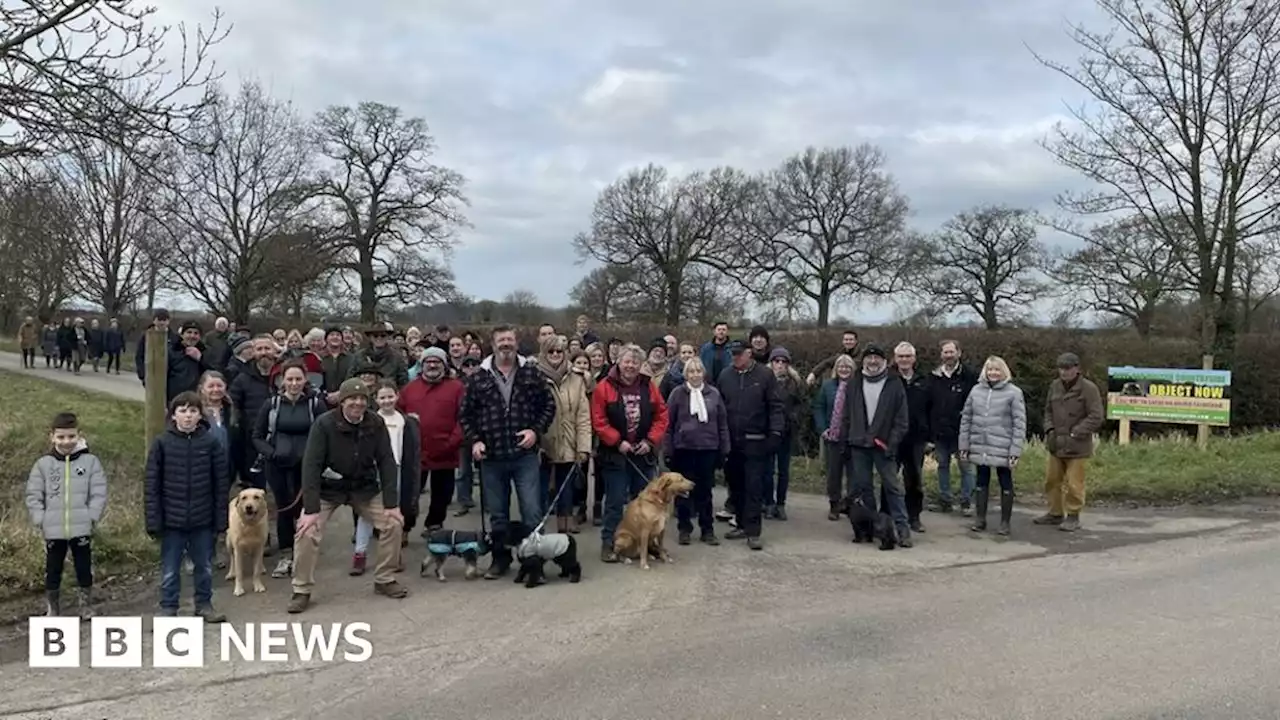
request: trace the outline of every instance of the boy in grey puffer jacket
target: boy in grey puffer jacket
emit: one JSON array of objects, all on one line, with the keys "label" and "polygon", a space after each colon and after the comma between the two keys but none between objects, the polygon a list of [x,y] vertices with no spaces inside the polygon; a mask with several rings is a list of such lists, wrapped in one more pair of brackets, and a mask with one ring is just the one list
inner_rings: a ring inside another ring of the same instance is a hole
[{"label": "boy in grey puffer jacket", "polygon": [[51,424],[51,450],[35,462],[28,477],[25,499],[32,523],[41,530],[46,546],[46,615],[55,616],[61,614],[60,591],[66,555],[71,552],[78,585],[78,612],[83,619],[93,616],[91,591],[93,583],[91,556],[91,536],[104,511],[107,494],[107,480],[101,460],[88,451],[87,444],[80,433],[76,416],[70,413],[59,413]]}]

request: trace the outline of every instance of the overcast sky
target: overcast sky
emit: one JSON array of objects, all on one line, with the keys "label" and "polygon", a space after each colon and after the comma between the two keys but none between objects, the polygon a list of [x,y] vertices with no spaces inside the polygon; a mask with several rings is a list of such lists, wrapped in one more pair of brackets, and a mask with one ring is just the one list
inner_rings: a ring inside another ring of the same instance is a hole
[{"label": "overcast sky", "polygon": [[[473,228],[464,233],[452,266],[466,294],[497,299],[515,287],[529,288],[546,304],[560,305],[586,268],[577,265],[570,238],[585,228],[598,190],[629,168],[653,161],[681,171],[730,164],[753,170],[769,167],[808,145],[878,144],[888,152],[889,166],[912,200],[912,225],[930,230],[957,211],[978,203],[999,202],[1050,210],[1055,193],[1081,182],[1035,144],[1080,96],[1034,60],[1026,46],[1064,61],[1076,57],[1064,23],[1097,17],[1087,0],[917,0],[895,3],[878,0],[379,0],[218,0],[235,31],[216,54],[231,80],[254,76],[308,113],[329,104],[376,100],[426,118],[440,146],[439,160],[467,176]],[[213,9],[209,0],[168,0],[165,17],[194,20]],[[862,321],[882,319],[888,311],[845,307]]]}]

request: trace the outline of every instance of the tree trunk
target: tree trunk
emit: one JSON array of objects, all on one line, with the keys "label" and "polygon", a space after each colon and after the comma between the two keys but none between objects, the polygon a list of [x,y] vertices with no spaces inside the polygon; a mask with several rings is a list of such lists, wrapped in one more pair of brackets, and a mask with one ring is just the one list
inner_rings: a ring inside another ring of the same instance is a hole
[{"label": "tree trunk", "polygon": [[821,280],[817,299],[817,329],[826,329],[829,327],[830,315],[830,308],[832,300],[832,292],[830,286],[830,282],[826,280]]},{"label": "tree trunk", "polygon": [[1140,337],[1146,338],[1150,336],[1151,328],[1155,309],[1153,305],[1149,305],[1139,309],[1133,321],[1135,329]]},{"label": "tree trunk", "polygon": [[666,273],[666,290],[667,306],[665,314],[665,321],[668,326],[674,327],[679,326],[681,305],[683,301],[681,283],[682,279],[681,274],[675,276],[671,273]]}]

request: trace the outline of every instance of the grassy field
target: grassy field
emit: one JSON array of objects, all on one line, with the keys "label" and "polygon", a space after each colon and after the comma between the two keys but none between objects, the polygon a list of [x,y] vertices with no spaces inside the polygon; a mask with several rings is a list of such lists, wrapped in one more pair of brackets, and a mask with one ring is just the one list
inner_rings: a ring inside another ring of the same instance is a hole
[{"label": "grassy field", "polygon": [[[1251,434],[1213,439],[1206,450],[1199,449],[1193,440],[1175,436],[1164,439],[1137,441],[1125,447],[1110,442],[1101,444],[1089,464],[1086,477],[1087,499],[1091,502],[1135,502],[1143,504],[1207,503],[1280,494],[1280,432],[1262,432]],[[1047,453],[1041,443],[1032,441],[1015,471],[1015,487],[1022,497],[1042,496]],[[824,493],[825,484],[820,460],[799,458],[793,461],[792,488],[798,492]],[[925,479],[926,492],[932,497],[937,494],[936,463],[926,460]],[[952,486],[958,488],[958,471],[952,467]]]},{"label": "grassy field", "polygon": [[[20,348],[19,343],[12,337],[0,339],[0,352],[20,353]],[[121,361],[122,371],[127,371],[132,372],[134,369],[134,356],[132,347],[128,347],[125,352],[121,357]],[[37,363],[37,367],[43,367],[44,361],[42,351],[37,349],[36,359]],[[101,366],[105,369],[106,360],[104,357],[100,362]]]},{"label": "grassy field", "polygon": [[[40,535],[30,524],[24,501],[25,482],[34,460],[49,449],[49,422],[54,414],[63,410],[77,413],[90,448],[103,461],[108,477],[108,499],[103,521],[94,539],[95,574],[99,581],[112,574],[156,566],[157,547],[145,534],[143,514],[144,420],[143,404],[81,390],[61,383],[0,371],[0,384],[4,389],[4,398],[0,405],[0,476],[6,479],[0,486],[0,600],[42,590],[45,553]],[[69,559],[64,587],[73,584]]]}]

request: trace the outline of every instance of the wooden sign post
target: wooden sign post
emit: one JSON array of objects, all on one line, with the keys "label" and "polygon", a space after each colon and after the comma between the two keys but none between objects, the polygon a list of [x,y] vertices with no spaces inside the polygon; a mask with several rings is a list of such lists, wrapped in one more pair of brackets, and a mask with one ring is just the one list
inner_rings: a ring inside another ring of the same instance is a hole
[{"label": "wooden sign post", "polygon": [[166,331],[151,327],[145,333],[145,371],[146,441],[148,448],[155,438],[164,431],[167,421],[167,364],[169,337]]}]

